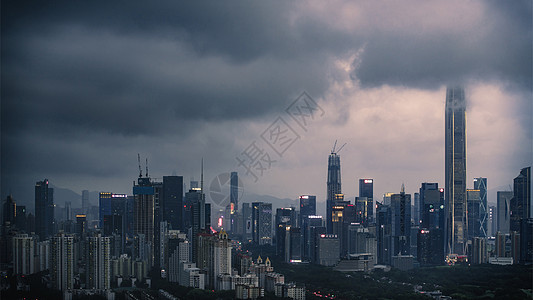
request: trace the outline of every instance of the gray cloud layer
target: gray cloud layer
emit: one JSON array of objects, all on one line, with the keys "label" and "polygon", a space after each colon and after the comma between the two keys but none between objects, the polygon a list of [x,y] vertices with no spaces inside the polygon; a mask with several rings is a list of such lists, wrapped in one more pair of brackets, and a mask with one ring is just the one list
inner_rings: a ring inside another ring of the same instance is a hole
[{"label": "gray cloud layer", "polygon": [[[363,89],[390,86],[435,90],[446,84],[472,80],[502,82],[513,93],[527,99],[532,94],[531,1],[508,2],[426,2],[417,1],[396,3],[338,2],[330,3],[261,2],[179,3],[164,0],[153,6],[134,2],[80,2],[74,1],[34,2],[18,1],[2,4],[2,158],[2,197],[11,189],[20,190],[21,181],[26,186],[45,176],[77,183],[63,182],[66,187],[79,188],[84,184],[93,189],[121,186],[136,174],[136,152],[148,153],[154,166],[164,172],[172,169],[185,176],[197,172],[197,162],[201,155],[211,158],[212,169],[223,171],[233,166],[235,154],[304,89],[317,98],[344,105],[339,99],[328,97],[336,79],[334,64],[360,50],[357,69],[352,70],[352,78],[360,83]],[[522,109],[521,126],[531,134],[531,116]],[[288,185],[283,188],[287,194],[295,193]],[[326,132],[323,139],[333,139]]]}]

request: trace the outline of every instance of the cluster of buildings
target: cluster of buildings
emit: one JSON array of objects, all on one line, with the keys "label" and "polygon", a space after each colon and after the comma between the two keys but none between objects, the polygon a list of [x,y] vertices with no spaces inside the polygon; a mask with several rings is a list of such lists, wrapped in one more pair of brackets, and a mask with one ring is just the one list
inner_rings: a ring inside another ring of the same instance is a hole
[{"label": "cluster of buildings", "polygon": [[374,199],[374,178],[359,178],[359,196],[349,200],[342,192],[340,155],[334,146],[328,158],[326,216],[317,215],[316,195],[301,195],[293,207],[273,208],[272,203],[261,202],[239,203],[238,172],[231,172],[229,183],[229,198],[224,208],[212,215],[211,203],[206,202],[203,186],[203,171],[201,182],[191,181],[189,190],[184,193],[183,176],[163,176],[162,181],[155,181],[139,169],[139,176],[133,184],[132,195],[100,192],[98,206],[89,205],[89,191],[82,191],[82,208],[73,208],[69,201],[60,209],[54,203],[54,191],[46,179],[35,184],[35,214],[27,214],[26,207],[17,205],[11,195],[4,200],[1,235],[0,269],[7,274],[26,275],[48,270],[48,286],[65,292],[66,298],[74,294],[100,294],[112,299],[114,287],[142,285],[150,286],[152,277],[157,276],[180,285],[203,289],[222,290],[235,290],[237,299],[254,299],[268,292],[295,299],[305,299],[305,287],[285,282],[283,274],[275,273],[268,257],[265,261],[235,250],[245,243],[275,246],[276,254],[288,263],[311,263],[334,267],[341,271],[365,271],[388,266],[404,269],[422,266],[462,263],[531,264],[533,256],[533,223],[531,208],[531,167],[523,168],[513,182],[513,191],[498,191],[496,207],[487,202],[487,178],[476,177],[470,189],[466,186],[466,103],[463,88],[448,88],[446,97],[445,186],[435,182],[423,182],[415,194],[406,193],[403,184],[398,192],[384,193],[382,199]]}]

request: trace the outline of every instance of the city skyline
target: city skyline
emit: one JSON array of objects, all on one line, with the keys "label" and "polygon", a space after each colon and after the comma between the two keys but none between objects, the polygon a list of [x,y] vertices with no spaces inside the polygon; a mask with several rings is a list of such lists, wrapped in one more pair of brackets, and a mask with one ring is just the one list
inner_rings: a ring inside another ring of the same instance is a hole
[{"label": "city skyline", "polygon": [[[1,197],[11,193],[17,202],[32,209],[34,182],[47,178],[57,187],[70,189],[80,194],[84,190],[131,194],[132,182],[137,173],[137,152],[149,159],[150,173],[159,177],[173,174],[200,179],[200,159],[205,158],[205,185],[220,173],[238,171],[244,184],[242,202],[254,202],[246,195],[259,194],[294,199],[303,194],[316,195],[318,204],[325,201],[326,157],[336,139],[347,144],[342,153],[343,191],[349,200],[358,195],[358,179],[374,178],[374,200],[380,200],[384,192],[396,192],[404,182],[407,193],[413,194],[423,181],[444,184],[444,97],[447,84],[463,84],[468,100],[467,188],[472,188],[472,178],[488,178],[488,203],[496,204],[496,191],[508,188],[519,169],[532,165],[531,43],[530,6],[476,2],[468,3],[392,4],[386,9],[377,4],[341,3],[327,8],[316,2],[303,7],[298,4],[279,5],[251,4],[241,10],[229,11],[223,6],[206,10],[196,5],[172,7],[169,3],[146,13],[145,23],[130,22],[128,17],[137,14],[137,5],[122,10],[115,22],[99,22],[98,13],[116,11],[114,4],[103,4],[97,11],[95,3],[81,11],[67,4],[57,4],[65,10],[56,10],[54,4],[43,4],[38,14],[7,3],[2,11],[2,160]],[[324,116],[312,122],[305,131],[291,123],[301,136],[255,184],[234,159],[285,111],[283,111],[305,90],[324,111]],[[214,21],[200,28],[180,12]],[[218,15],[221,10],[240,20],[231,25]],[[176,18],[154,18],[165,10]],[[373,21],[377,15],[389,20],[381,23]],[[41,28],[48,33],[42,36],[36,28]],[[439,10],[435,17],[425,12]]]}]

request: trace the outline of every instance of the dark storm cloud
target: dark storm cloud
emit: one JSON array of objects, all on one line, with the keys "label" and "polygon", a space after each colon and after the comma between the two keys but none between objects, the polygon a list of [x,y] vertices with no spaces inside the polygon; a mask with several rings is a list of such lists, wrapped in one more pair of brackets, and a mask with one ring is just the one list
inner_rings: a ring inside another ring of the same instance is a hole
[{"label": "dark storm cloud", "polygon": [[[2,188],[24,177],[30,184],[42,176],[85,177],[103,184],[107,178],[118,181],[135,172],[136,152],[153,154],[154,169],[179,168],[178,173],[196,170],[198,155],[207,157],[213,168],[227,171],[243,143],[249,143],[248,135],[260,130],[304,89],[317,100],[323,97],[338,84],[333,65],[360,51],[353,76],[364,88],[390,85],[435,89],[446,83],[474,79],[511,81],[517,95],[528,96],[531,82],[531,3],[526,1],[511,6],[500,2],[458,2],[441,11],[444,2],[419,2],[376,4],[369,2],[337,2],[325,4],[320,2],[186,2],[164,1],[149,4],[132,1],[13,1],[2,3],[2,119]],[[350,117],[348,109],[332,123],[345,124]],[[342,105],[341,96],[323,99],[334,107]],[[410,14],[425,5],[433,10]],[[328,132],[317,140],[333,138]]]}]

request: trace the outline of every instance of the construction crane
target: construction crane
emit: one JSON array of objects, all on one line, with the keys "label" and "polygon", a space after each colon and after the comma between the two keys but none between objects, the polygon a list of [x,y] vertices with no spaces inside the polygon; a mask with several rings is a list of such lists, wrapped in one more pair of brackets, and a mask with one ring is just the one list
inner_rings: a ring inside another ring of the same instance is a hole
[{"label": "construction crane", "polygon": [[148,174],[148,160],[146,157],[146,177],[148,178],[149,177]]},{"label": "construction crane", "polygon": [[337,140],[336,140],[332,149],[331,153],[334,153],[338,154],[343,148],[346,144],[345,142],[336,152],[335,149],[337,144]]},{"label": "construction crane", "polygon": [[142,176],[142,172],[140,159],[140,155],[138,152],[138,160],[139,174],[139,178],[143,177]]}]

